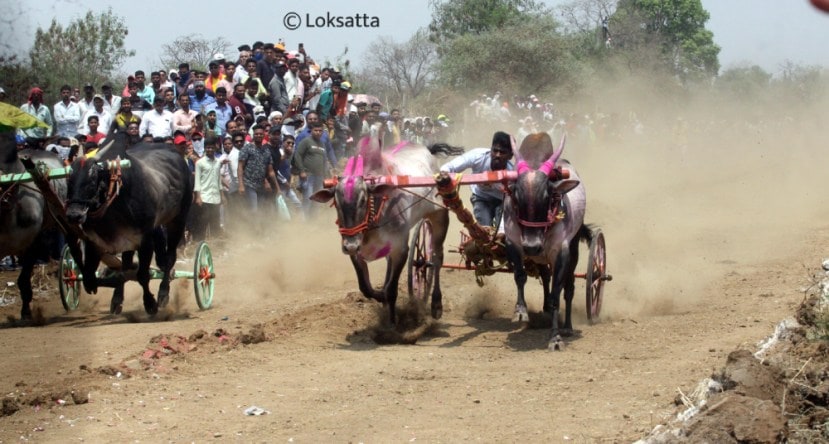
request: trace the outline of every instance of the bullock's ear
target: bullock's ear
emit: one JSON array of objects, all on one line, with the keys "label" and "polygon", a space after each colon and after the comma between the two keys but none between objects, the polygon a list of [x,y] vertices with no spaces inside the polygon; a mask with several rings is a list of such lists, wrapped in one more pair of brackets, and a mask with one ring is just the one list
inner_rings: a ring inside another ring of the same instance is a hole
[{"label": "bullock's ear", "polygon": [[309,198],[314,201],[321,203],[325,203],[329,201],[334,198],[334,194],[333,190],[324,188],[312,194]]},{"label": "bullock's ear", "polygon": [[566,179],[553,183],[553,188],[555,192],[563,195],[567,193],[577,187],[580,183],[580,181],[575,179]]}]

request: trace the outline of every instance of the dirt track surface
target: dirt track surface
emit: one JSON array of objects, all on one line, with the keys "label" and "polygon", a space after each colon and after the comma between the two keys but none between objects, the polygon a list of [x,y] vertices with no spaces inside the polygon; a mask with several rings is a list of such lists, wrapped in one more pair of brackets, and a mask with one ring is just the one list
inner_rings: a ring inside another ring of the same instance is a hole
[{"label": "dirt track surface", "polygon": [[[677,389],[688,390],[720,368],[734,348],[754,349],[781,319],[792,316],[810,272],[824,258],[826,202],[815,166],[828,164],[820,139],[802,136],[794,143],[778,131],[734,132],[695,141],[685,148],[636,142],[597,151],[568,147],[588,190],[588,221],[600,225],[607,236],[609,270],[615,279],[607,285],[601,323],[587,325],[581,284],[575,302],[576,335],[561,353],[546,350],[547,330],[510,323],[515,292],[510,275],[491,276],[480,289],[469,272],[444,273],[445,314],[413,345],[377,345],[375,340],[381,307],[360,297],[347,259],[339,253],[332,213],[321,224],[287,227],[262,243],[240,240],[222,251],[215,250],[218,278],[214,308],[198,311],[188,282],[177,282],[171,307],[152,321],[143,314],[137,285],[128,286],[124,316],[108,316],[109,290],[83,296],[79,311],[64,314],[55,292],[37,298],[46,326],[0,329],[6,359],[0,371],[0,389],[6,395],[0,425],[0,441],[69,442],[203,442],[209,440],[249,442],[516,442],[632,442],[675,413]],[[530,310],[540,310],[540,287],[528,283]],[[254,405],[270,411],[263,416],[246,416],[243,411]],[[19,304],[2,308],[2,314],[18,316]],[[457,244],[455,221],[447,245]]]}]

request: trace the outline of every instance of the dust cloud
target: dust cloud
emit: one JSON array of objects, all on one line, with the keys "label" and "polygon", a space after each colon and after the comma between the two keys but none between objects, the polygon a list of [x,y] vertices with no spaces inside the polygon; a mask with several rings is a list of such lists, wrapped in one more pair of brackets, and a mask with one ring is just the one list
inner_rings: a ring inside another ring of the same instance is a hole
[{"label": "dust cloud", "polygon": [[[568,131],[568,141],[563,156],[574,164],[586,186],[588,200],[586,222],[600,227],[606,236],[608,271],[614,279],[605,286],[602,320],[678,313],[689,309],[706,293],[719,291],[713,284],[718,278],[746,267],[762,267],[765,261],[795,256],[808,232],[821,224],[829,210],[822,171],[829,162],[829,153],[819,111],[827,109],[828,99],[807,106],[795,100],[773,102],[770,98],[747,97],[742,102],[704,94],[668,98],[647,80],[593,88],[592,96],[557,105],[566,119],[570,113],[593,120],[596,139]],[[463,136],[464,146],[488,146],[494,130],[503,130],[515,134],[519,125],[467,126]],[[603,114],[605,122],[615,122],[619,136],[600,135],[599,121]],[[583,283],[577,282],[574,314],[584,315]],[[585,272],[588,251],[583,246],[577,272]],[[641,122],[641,134],[634,132],[634,120]],[[551,124],[543,123],[538,130],[550,130]]]}]

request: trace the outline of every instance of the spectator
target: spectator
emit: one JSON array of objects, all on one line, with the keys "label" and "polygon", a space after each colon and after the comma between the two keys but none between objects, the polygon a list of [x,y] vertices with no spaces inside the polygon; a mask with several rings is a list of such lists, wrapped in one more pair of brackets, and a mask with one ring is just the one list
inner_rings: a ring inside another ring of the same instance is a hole
[{"label": "spectator", "polygon": [[87,117],[86,134],[86,139],[87,143],[91,142],[98,146],[99,146],[101,141],[106,137],[106,133],[98,131],[99,125],[99,116],[92,114]]},{"label": "spectator", "polygon": [[263,143],[265,135],[265,129],[259,126],[254,126],[253,143],[245,144],[239,155],[237,174],[239,178],[239,193],[244,196],[251,213],[258,213],[260,205],[266,197],[264,184],[266,179],[278,193],[279,187],[272,164],[271,152]]},{"label": "spectator", "polygon": [[227,101],[227,90],[222,85],[216,89],[215,96],[215,103],[210,104],[205,107],[205,110],[209,112],[214,111],[216,115],[216,123],[218,127],[218,131],[217,135],[221,136],[224,128],[233,115],[233,110]]},{"label": "spectator", "polygon": [[60,90],[61,100],[54,105],[54,115],[56,126],[56,135],[63,137],[70,137],[77,133],[77,129],[79,125],[81,117],[80,108],[78,104],[70,100],[71,92],[71,87],[68,85],[63,85]]},{"label": "spectator", "polygon": [[119,131],[123,131],[127,130],[129,125],[133,123],[140,126],[141,119],[137,116],[132,113],[132,102],[129,100],[122,100],[121,107],[115,117],[115,124]]},{"label": "spectator", "polygon": [[303,196],[303,207],[306,218],[312,217],[312,209],[310,197],[313,193],[321,189],[323,185],[323,181],[326,176],[326,148],[322,141],[324,131],[323,124],[318,121],[309,124],[310,130],[310,137],[306,137],[298,144],[294,157],[296,166],[299,172],[300,184],[300,189]]},{"label": "spectator", "polygon": [[135,74],[136,94],[148,103],[154,104],[155,93],[153,89],[146,86],[145,83],[145,73],[141,70],[137,70]]},{"label": "spectator", "polygon": [[105,83],[102,87],[103,96],[104,100],[104,108],[111,114],[109,115],[114,115],[119,110],[121,106],[122,98],[118,96],[113,95],[112,86],[110,83]]},{"label": "spectator", "polygon": [[253,117],[244,103],[246,91],[244,84],[240,83],[234,86],[233,92],[232,96],[227,100],[232,109],[232,114],[234,119],[240,116],[242,117],[244,122],[253,123]]},{"label": "spectator", "polygon": [[39,126],[28,129],[22,129],[17,133],[26,137],[43,139],[50,136],[53,130],[53,124],[52,115],[47,106],[43,105],[43,92],[39,87],[35,87],[30,90],[28,98],[28,102],[21,105],[19,109],[35,117],[49,126],[45,128]]},{"label": "spectator", "polygon": [[154,110],[146,113],[142,118],[139,130],[141,134],[149,134],[156,138],[172,137],[173,133],[173,114],[164,109],[164,98],[159,96],[154,98]]},{"label": "spectator", "polygon": [[82,119],[82,127],[78,128],[78,132],[82,134],[88,134],[89,130],[87,125],[89,116],[98,116],[98,130],[105,135],[109,133],[112,127],[113,121],[114,120],[113,116],[104,106],[104,98],[100,95],[96,94],[93,99],[93,107],[86,112]]},{"label": "spectator", "polygon": [[198,113],[190,108],[190,96],[185,93],[180,95],[178,103],[180,109],[173,113],[173,131],[181,131],[186,135],[190,135],[195,126],[195,120]]},{"label": "spectator", "polygon": [[[89,109],[93,108],[93,100],[95,93],[94,86],[88,82],[84,87],[84,97],[82,98],[79,97],[78,103],[80,110],[81,116],[83,117]],[[83,124],[80,121],[79,124]]]},{"label": "spectator", "polygon": [[204,144],[204,156],[195,163],[194,200],[196,213],[194,217],[192,239],[197,242],[205,239],[208,229],[214,237],[220,235],[220,207],[223,202],[220,166],[221,162],[217,160],[215,155],[218,141],[217,137],[208,137]]},{"label": "spectator", "polygon": [[202,111],[206,106],[215,103],[215,99],[211,96],[207,94],[205,83],[203,80],[196,80],[193,84],[193,93],[190,97],[190,108],[198,113]]}]

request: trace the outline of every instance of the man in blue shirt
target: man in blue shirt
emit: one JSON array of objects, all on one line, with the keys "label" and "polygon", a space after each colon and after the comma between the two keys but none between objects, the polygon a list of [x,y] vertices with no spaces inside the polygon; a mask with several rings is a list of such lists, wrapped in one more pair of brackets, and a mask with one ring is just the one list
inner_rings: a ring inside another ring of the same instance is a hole
[{"label": "man in blue shirt", "polygon": [[216,89],[215,96],[215,102],[205,106],[205,112],[214,111],[216,112],[216,126],[224,130],[228,121],[230,121],[233,116],[233,110],[227,101],[227,91],[225,87],[221,86]]},{"label": "man in blue shirt", "polygon": [[[476,148],[468,151],[440,167],[441,172],[458,173],[470,168],[474,174],[490,171],[506,170],[510,171],[514,170],[514,164],[510,161],[513,156],[513,143],[509,134],[499,131],[494,134],[491,148]],[[472,194],[471,199],[475,219],[481,225],[494,227],[499,222],[503,208],[504,191],[499,183],[471,185]]]}]

